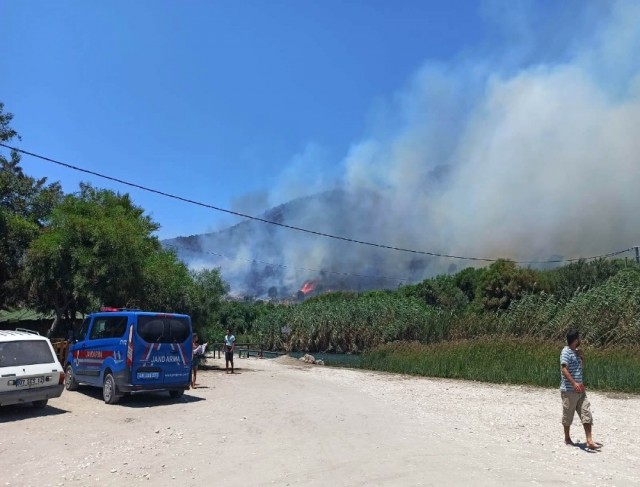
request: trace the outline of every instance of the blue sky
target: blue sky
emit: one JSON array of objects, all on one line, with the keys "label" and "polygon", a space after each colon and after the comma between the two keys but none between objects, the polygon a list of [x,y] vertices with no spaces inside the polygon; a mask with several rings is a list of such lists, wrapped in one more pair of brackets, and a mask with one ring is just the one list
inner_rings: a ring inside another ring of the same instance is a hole
[{"label": "blue sky", "polygon": [[[394,121],[394,103],[426,63],[453,67],[473,58],[507,73],[534,62],[547,62],[571,55],[576,33],[597,23],[599,13],[595,7],[579,8],[582,2],[417,1],[269,1],[248,0],[207,2],[138,1],[134,2],[1,2],[0,98],[14,115],[14,127],[22,135],[21,148],[76,165],[213,205],[257,215],[268,206],[341,181],[345,158],[355,143]],[[75,191],[80,180],[128,193],[161,224],[160,238],[203,233],[239,220],[64,169],[24,156],[23,165],[30,175],[61,181],[66,192]]]}]

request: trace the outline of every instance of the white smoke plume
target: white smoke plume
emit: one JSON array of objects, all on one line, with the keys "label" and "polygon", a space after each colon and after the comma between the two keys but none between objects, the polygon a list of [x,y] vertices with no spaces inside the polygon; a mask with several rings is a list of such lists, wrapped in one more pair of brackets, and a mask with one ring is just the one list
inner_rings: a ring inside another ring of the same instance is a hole
[{"label": "white smoke plume", "polygon": [[438,250],[465,255],[524,259],[545,259],[556,253],[569,257],[602,253],[629,247],[640,237],[640,214],[635,207],[640,179],[640,138],[636,135],[640,113],[640,3],[620,2],[613,8],[608,22],[575,54],[563,62],[530,65],[511,73],[495,72],[480,64],[467,64],[459,70],[425,66],[404,98],[407,125],[388,141],[369,140],[355,146],[347,160],[347,186],[356,189],[373,187],[384,194],[390,206],[382,225],[388,230],[401,226],[403,239],[415,248]]},{"label": "white smoke plume", "polygon": [[[501,59],[461,58],[446,65],[427,62],[404,90],[390,101],[389,118],[395,120],[372,130],[372,136],[353,144],[343,163],[342,191],[303,201],[279,214],[285,223],[345,237],[419,250],[477,257],[543,260],[556,256],[568,258],[596,255],[627,248],[640,242],[640,136],[640,3],[623,1],[615,3],[586,28],[583,24],[556,60],[530,60],[514,69],[514,49],[507,50]],[[362,246],[252,223],[251,232],[234,242],[234,249],[247,260],[218,261],[226,278],[237,288],[243,286],[240,269],[246,270],[254,259],[286,265],[262,279],[261,292],[271,284],[288,293],[318,273],[300,268],[325,269],[337,272],[419,279],[438,273],[459,269],[472,263],[432,258]],[[370,280],[365,287],[395,287],[400,280]],[[313,191],[332,185],[331,179],[314,175]],[[295,180],[296,171],[289,168],[279,194]],[[203,248],[211,247],[211,240],[202,239]]]}]

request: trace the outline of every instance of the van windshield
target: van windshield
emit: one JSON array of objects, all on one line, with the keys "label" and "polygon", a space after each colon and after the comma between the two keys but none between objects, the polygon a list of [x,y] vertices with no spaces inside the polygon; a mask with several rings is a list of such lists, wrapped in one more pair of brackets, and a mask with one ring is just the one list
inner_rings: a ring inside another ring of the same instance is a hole
[{"label": "van windshield", "polygon": [[43,340],[20,340],[22,341],[0,342],[0,367],[23,366],[37,364],[45,364],[54,363],[55,359],[47,342]]},{"label": "van windshield", "polygon": [[187,340],[190,335],[190,326],[188,318],[168,316],[138,316],[138,333],[141,338],[149,343],[181,343]]}]

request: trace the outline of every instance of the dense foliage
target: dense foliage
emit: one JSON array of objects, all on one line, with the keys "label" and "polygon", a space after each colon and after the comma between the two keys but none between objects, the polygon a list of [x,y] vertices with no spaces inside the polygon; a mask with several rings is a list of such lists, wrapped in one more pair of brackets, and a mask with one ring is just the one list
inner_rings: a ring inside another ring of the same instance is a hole
[{"label": "dense foliage", "polygon": [[[397,290],[360,293],[329,293],[309,299],[300,304],[266,305],[262,303],[237,303],[235,311],[240,321],[229,323],[238,327],[251,339],[270,349],[321,352],[329,351],[360,352],[394,341],[406,341],[426,344],[486,337],[523,337],[541,341],[562,342],[568,328],[580,329],[586,342],[599,347],[617,345],[640,346],[640,266],[624,260],[597,260],[590,262],[577,262],[550,270],[520,269],[510,262],[499,261],[483,269],[466,269],[452,276],[438,276],[415,285],[401,287]],[[252,313],[258,307],[262,311]]]}]

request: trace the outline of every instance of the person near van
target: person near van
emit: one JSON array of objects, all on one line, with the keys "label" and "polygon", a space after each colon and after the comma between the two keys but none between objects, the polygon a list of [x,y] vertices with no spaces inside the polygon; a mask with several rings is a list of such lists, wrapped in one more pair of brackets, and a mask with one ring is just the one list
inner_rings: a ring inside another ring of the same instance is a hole
[{"label": "person near van", "polygon": [[563,349],[560,356],[561,372],[561,383],[560,388],[563,407],[562,423],[564,428],[565,444],[574,445],[570,435],[570,427],[577,411],[586,433],[586,446],[590,449],[599,449],[601,444],[594,442],[592,436],[592,415],[586,394],[582,376],[585,360],[583,351],[579,348],[581,343],[579,333],[571,329],[567,334],[567,344]]},{"label": "person near van", "polygon": [[198,335],[193,333],[192,349],[193,353],[192,354],[192,373],[191,388],[196,388],[197,384],[196,379],[198,367],[201,362],[201,357],[197,350],[199,346],[198,339]]},{"label": "person near van", "polygon": [[229,362],[231,365],[231,372],[233,375],[234,371],[233,355],[234,353],[236,337],[231,333],[230,329],[227,329],[227,333],[224,338],[225,354],[225,367],[226,373],[229,373]]}]

